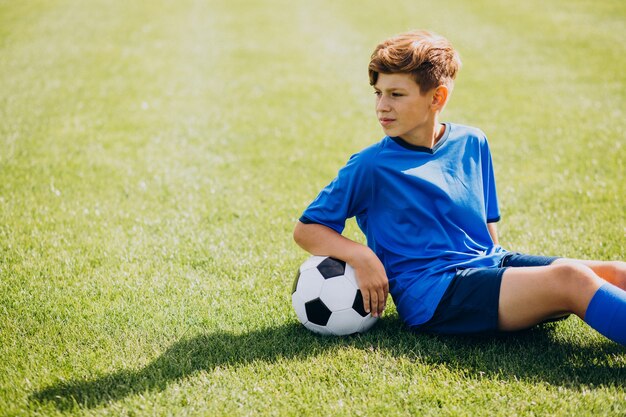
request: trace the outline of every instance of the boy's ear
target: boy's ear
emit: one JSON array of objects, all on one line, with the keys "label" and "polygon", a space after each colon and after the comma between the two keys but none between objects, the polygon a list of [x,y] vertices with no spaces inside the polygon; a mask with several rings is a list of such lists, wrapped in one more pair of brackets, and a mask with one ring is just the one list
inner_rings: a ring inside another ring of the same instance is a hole
[{"label": "boy's ear", "polygon": [[437,87],[436,86],[433,96],[431,105],[437,110],[441,110],[447,102],[450,92],[448,87],[444,85],[441,85]]}]

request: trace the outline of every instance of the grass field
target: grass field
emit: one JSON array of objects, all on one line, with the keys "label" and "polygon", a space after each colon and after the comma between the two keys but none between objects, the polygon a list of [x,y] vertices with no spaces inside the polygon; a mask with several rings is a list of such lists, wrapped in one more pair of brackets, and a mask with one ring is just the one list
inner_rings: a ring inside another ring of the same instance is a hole
[{"label": "grass field", "polygon": [[[299,324],[291,308],[290,290],[297,266],[308,256],[291,241],[292,227],[304,208],[351,154],[381,138],[366,70],[371,50],[382,38],[413,28],[428,28],[446,35],[460,51],[464,64],[443,119],[480,126],[490,138],[503,217],[499,229],[503,247],[527,252],[602,259],[626,259],[626,3],[619,0],[560,0],[548,1],[464,0],[375,2],[291,1],[239,1],[0,0],[0,416],[282,415],[287,416],[626,415],[626,350],[592,331],[577,318],[514,335],[491,338],[447,338],[412,334],[403,327],[392,304],[370,333],[345,339],[313,336]],[[364,241],[353,221],[345,235]]]}]

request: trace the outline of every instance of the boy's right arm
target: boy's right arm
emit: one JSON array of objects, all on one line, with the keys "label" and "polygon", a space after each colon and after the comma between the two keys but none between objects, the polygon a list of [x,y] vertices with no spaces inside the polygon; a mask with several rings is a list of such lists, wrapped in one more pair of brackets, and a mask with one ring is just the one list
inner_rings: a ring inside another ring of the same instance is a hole
[{"label": "boy's right arm", "polygon": [[294,231],[294,239],[298,245],[311,254],[321,256],[328,256],[343,260],[352,266],[355,271],[357,281],[363,297],[365,311],[370,313],[375,317],[380,317],[385,307],[389,289],[387,276],[383,266],[379,259],[369,247],[353,241],[343,236],[332,229],[320,224],[306,224],[298,221]]}]

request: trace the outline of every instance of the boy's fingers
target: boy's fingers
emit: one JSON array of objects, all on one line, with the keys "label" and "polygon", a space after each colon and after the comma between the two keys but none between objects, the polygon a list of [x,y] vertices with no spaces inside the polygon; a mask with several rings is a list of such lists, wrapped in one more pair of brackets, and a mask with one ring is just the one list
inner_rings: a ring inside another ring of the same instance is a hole
[{"label": "boy's fingers", "polygon": [[381,289],[379,293],[378,305],[378,309],[379,315],[383,315],[382,314],[385,308],[385,305],[386,299],[384,291]]},{"label": "boy's fingers", "polygon": [[378,317],[379,311],[380,311],[379,307],[378,298],[378,294],[376,291],[372,291],[370,295],[371,303],[370,301],[371,307],[371,312],[373,317]]},{"label": "boy's fingers", "polygon": [[363,299],[363,303],[364,309],[366,313],[370,313],[370,299],[369,292],[367,291],[361,291]]},{"label": "boy's fingers", "polygon": [[385,289],[376,290],[373,289],[369,291],[362,291],[363,300],[365,312],[370,313],[374,317],[379,317],[383,312],[386,306],[386,301],[388,293]]},{"label": "boy's fingers", "polygon": [[389,287],[388,282],[386,282],[383,291],[383,311],[386,307],[386,303],[389,293]]}]

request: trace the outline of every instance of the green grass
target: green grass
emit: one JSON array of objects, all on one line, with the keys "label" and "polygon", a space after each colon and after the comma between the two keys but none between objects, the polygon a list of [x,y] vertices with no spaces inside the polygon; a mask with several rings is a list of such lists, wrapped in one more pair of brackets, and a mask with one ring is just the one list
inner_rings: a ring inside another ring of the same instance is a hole
[{"label": "green grass", "polygon": [[[503,246],[527,252],[602,259],[626,258],[625,192],[626,3],[619,1],[400,1],[389,6],[380,2],[218,1],[111,1],[30,0],[0,2],[0,416],[103,415],[330,415],[334,416],[375,415],[626,415],[626,352],[574,318],[520,334],[486,339],[432,337],[407,332],[392,305],[370,333],[350,338],[318,338],[299,325],[290,305],[290,287],[297,266],[308,256],[291,241],[292,225],[309,202],[353,153],[381,138],[365,67],[375,42],[406,29],[425,27],[444,34],[459,48],[464,64],[444,119],[480,126],[490,138],[503,214],[500,231]],[[353,221],[345,234],[363,241]]]}]

